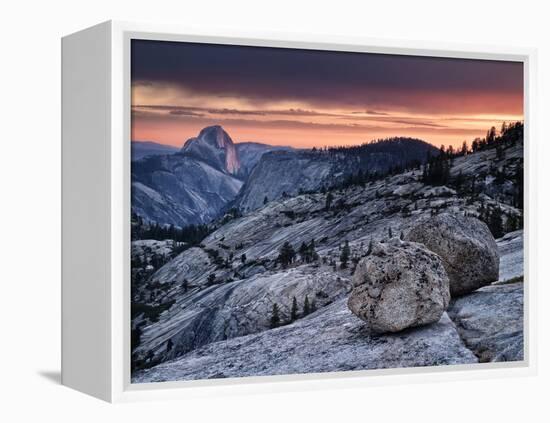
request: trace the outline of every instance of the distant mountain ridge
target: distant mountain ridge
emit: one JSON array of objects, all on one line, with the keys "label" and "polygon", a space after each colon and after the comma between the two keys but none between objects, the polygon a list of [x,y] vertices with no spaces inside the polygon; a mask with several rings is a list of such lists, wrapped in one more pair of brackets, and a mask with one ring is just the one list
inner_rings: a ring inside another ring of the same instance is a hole
[{"label": "distant mountain ridge", "polygon": [[234,143],[232,139],[226,131],[219,124],[202,129],[198,136],[188,139],[179,152],[184,155],[195,158],[208,163],[215,168],[219,170],[233,175],[240,179],[246,179],[263,154],[267,152],[283,150],[285,151],[294,150],[290,147],[284,146],[274,146],[267,144],[256,142],[250,142]]},{"label": "distant mountain ridge", "polygon": [[407,138],[395,138],[359,146],[335,148],[324,150],[302,150],[281,146],[273,146],[256,142],[234,143],[228,133],[218,124],[201,130],[197,137],[189,138],[180,150],[170,154],[148,155],[132,162],[132,211],[140,216],[147,222],[183,227],[191,224],[204,224],[216,219],[228,208],[235,207],[246,213],[262,206],[265,200],[271,201],[303,192],[316,191],[342,181],[345,177],[358,171],[381,172],[414,160],[423,161],[428,153],[435,154],[437,149],[424,141]]},{"label": "distant mountain ridge", "polygon": [[148,156],[166,154],[170,154],[178,152],[178,148],[171,146],[163,144],[153,142],[149,141],[131,141],[131,157],[132,161],[138,160]]},{"label": "distant mountain ridge", "polygon": [[256,142],[241,142],[236,144],[236,147],[240,160],[242,172],[248,177],[254,167],[265,153],[268,153],[274,151],[290,151],[295,150],[291,147],[287,146],[273,146],[268,144]]},{"label": "distant mountain ridge", "polygon": [[216,219],[228,204],[234,199],[253,168],[265,152],[282,149],[289,147],[276,147],[259,143],[248,143],[236,144],[220,125],[205,127],[196,137],[188,139],[180,150],[170,154],[150,154],[132,162],[132,211],[143,218],[147,222],[183,227],[192,224],[204,224]]},{"label": "distant mountain ridge", "polygon": [[410,138],[398,137],[358,146],[331,148],[327,150],[300,150],[268,152],[263,155],[246,181],[234,202],[234,206],[245,212],[260,208],[266,199],[270,201],[279,199],[285,196],[292,196],[302,192],[315,191],[324,187],[328,188],[342,181],[345,177],[360,171],[374,173],[381,173],[386,172],[396,166],[401,166],[414,161],[423,162],[428,154],[436,154],[439,150],[432,145],[421,140]]}]

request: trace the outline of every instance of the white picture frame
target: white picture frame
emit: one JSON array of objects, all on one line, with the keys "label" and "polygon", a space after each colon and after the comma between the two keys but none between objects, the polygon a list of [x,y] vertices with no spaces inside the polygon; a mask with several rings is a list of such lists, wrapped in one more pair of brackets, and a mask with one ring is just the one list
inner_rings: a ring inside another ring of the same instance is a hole
[{"label": "white picture frame", "polygon": [[[459,380],[532,375],[536,373],[536,256],[534,252],[537,219],[536,198],[535,139],[536,51],[532,49],[395,40],[389,40],[298,34],[232,32],[138,23],[107,22],[62,38],[62,163],[62,384],[110,402],[179,398],[215,395],[323,389],[359,386],[433,382],[452,379]],[[523,362],[497,363],[423,368],[375,370],[299,375],[251,377],[232,379],[130,384],[130,98],[130,42],[132,38],[226,44],[445,57],[520,61],[524,63],[525,163],[525,358]]]}]

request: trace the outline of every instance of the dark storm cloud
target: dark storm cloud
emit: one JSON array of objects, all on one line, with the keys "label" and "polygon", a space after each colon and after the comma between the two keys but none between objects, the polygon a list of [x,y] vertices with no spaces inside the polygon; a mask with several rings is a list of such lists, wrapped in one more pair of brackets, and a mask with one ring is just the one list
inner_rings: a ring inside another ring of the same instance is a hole
[{"label": "dark storm cloud", "polygon": [[171,114],[176,115],[199,115],[201,114],[196,112],[202,112],[211,114],[230,115],[248,115],[252,116],[281,115],[301,117],[314,116],[322,116],[339,117],[344,116],[334,113],[319,112],[314,110],[292,109],[264,109],[250,110],[222,108],[212,108],[185,106],[167,105],[134,105],[133,109],[167,111]]},{"label": "dark storm cloud", "polygon": [[368,116],[357,116],[357,112],[352,112],[353,117],[348,114],[324,113],[311,110],[293,109],[281,110],[275,109],[255,111],[223,108],[221,109],[184,106],[154,105],[137,105],[133,107],[133,111],[158,111],[167,112],[171,115],[177,116],[204,117],[208,114],[215,115],[259,116],[272,116],[276,115],[285,116],[303,117],[328,116],[348,120],[369,122],[368,121],[410,125],[437,128],[444,128],[447,126],[424,119],[412,118],[388,117],[386,113],[368,113]]},{"label": "dark storm cloud", "polygon": [[[341,104],[377,107],[392,104],[407,106],[416,102],[424,108],[430,108],[430,103],[425,97],[435,95],[456,96],[467,95],[484,96],[503,95],[514,96],[523,94],[523,68],[521,63],[440,58],[285,49],[134,40],[132,44],[132,80],[134,84],[146,84],[153,81],[179,85],[196,93],[223,96],[231,95],[244,97],[252,101],[265,102],[281,100],[303,100],[315,104]],[[366,114],[378,115],[382,113],[367,109]]]}]

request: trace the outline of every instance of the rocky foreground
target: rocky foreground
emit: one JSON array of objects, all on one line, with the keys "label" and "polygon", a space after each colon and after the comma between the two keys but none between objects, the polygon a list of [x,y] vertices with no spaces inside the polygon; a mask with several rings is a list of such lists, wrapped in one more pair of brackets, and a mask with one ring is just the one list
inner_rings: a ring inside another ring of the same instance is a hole
[{"label": "rocky foreground", "polygon": [[524,296],[523,283],[516,283],[484,287],[467,296],[459,298],[453,301],[448,311],[465,346],[475,353],[480,362],[513,361],[523,360],[524,340],[523,300]]},{"label": "rocky foreground", "polygon": [[[133,285],[133,303],[141,306],[132,321],[136,337],[133,350],[132,382],[142,382],[353,370],[523,360],[523,230],[511,230],[490,247],[500,264],[496,271],[490,266],[482,266],[482,272],[491,276],[482,282],[485,287],[473,286],[463,295],[448,299],[442,296],[432,299],[442,304],[437,318],[420,313],[410,320],[421,325],[394,333],[373,334],[377,331],[351,312],[346,304],[354,287],[352,277],[360,261],[377,242],[386,243],[393,237],[407,239],[413,227],[421,220],[440,213],[480,217],[488,210],[497,209],[505,216],[504,224],[509,226],[521,216],[521,210],[511,205],[514,169],[522,158],[521,146],[506,149],[506,158],[497,158],[493,149],[455,159],[451,173],[461,184],[434,187],[421,182],[419,169],[358,186],[326,193],[306,194],[271,202],[243,216],[225,217],[216,230],[198,244],[173,257],[167,254],[166,262],[146,279]],[[301,245],[307,245],[285,268],[277,257],[286,242],[298,250]],[[349,261],[343,266],[342,250],[349,248]],[[160,252],[167,246],[148,244],[149,249]],[[444,262],[448,274],[450,263]]]},{"label": "rocky foreground", "polygon": [[[191,317],[186,315],[193,328],[184,325],[184,332],[194,334],[188,344],[189,352],[152,368],[135,372],[131,380],[135,383],[264,375],[291,374],[461,364],[496,361],[523,361],[523,283],[497,283],[452,300],[447,312],[436,323],[391,334],[373,335],[366,324],[353,315],[347,306],[347,293],[352,288],[349,280],[341,280],[340,298],[332,303],[330,301],[339,289],[335,287],[326,302],[330,304],[293,323],[271,330],[267,320],[261,328],[252,323],[266,319],[254,319],[255,310],[260,309],[263,316],[266,309],[258,306],[250,307],[251,296],[239,305],[232,303],[231,296],[239,284],[234,282],[215,295],[225,297],[227,303],[251,316],[249,320],[235,321],[224,329],[235,332],[220,332],[218,328],[228,315],[241,316],[219,302],[220,306],[211,310],[203,303],[195,303]],[[506,269],[513,264],[522,248],[523,231],[517,231],[498,241],[501,257],[501,266]],[[268,284],[258,303],[270,304]],[[217,291],[204,291],[205,299]],[[174,327],[181,327],[182,321],[172,321]],[[250,335],[239,336],[238,329],[243,333],[258,332]],[[230,336],[230,340],[215,339]],[[167,328],[165,335],[174,333]],[[507,273],[506,277],[519,275]],[[281,290],[289,289],[286,284]],[[283,273],[281,281],[286,279]]]},{"label": "rocky foreground", "polygon": [[[373,336],[363,322],[353,315],[346,305],[346,299],[342,299],[293,324],[257,334],[209,344],[177,359],[137,373],[133,378],[133,382],[152,382],[264,375],[292,374],[444,365],[471,364],[482,361],[523,360],[522,311],[523,288],[521,282],[512,285],[492,286],[457,301],[450,309],[458,325],[445,313],[437,323],[392,334]],[[502,313],[493,314],[492,309],[502,309]]]},{"label": "rocky foreground", "polygon": [[293,324],[261,333],[210,344],[178,359],[139,373],[133,378],[133,382],[151,382],[264,375],[275,375],[411,367],[456,364],[469,364],[478,362],[475,354],[464,345],[453,323],[445,313],[439,322],[417,329],[390,335],[372,336],[361,320],[357,319],[347,308],[345,298]]}]

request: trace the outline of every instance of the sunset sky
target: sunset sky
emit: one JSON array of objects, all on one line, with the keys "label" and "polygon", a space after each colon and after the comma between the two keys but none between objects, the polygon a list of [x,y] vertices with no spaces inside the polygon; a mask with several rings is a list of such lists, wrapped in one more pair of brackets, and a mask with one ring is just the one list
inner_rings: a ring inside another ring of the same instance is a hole
[{"label": "sunset sky", "polygon": [[499,126],[504,121],[523,120],[523,63],[338,52],[230,46],[139,40],[133,40],[131,65],[132,79],[132,140],[156,142],[180,147],[207,125],[221,124],[235,142],[252,141],[301,147],[359,144],[374,139],[393,136],[407,136],[421,138],[438,146],[442,144],[457,146],[478,136],[483,136],[491,125]]}]

